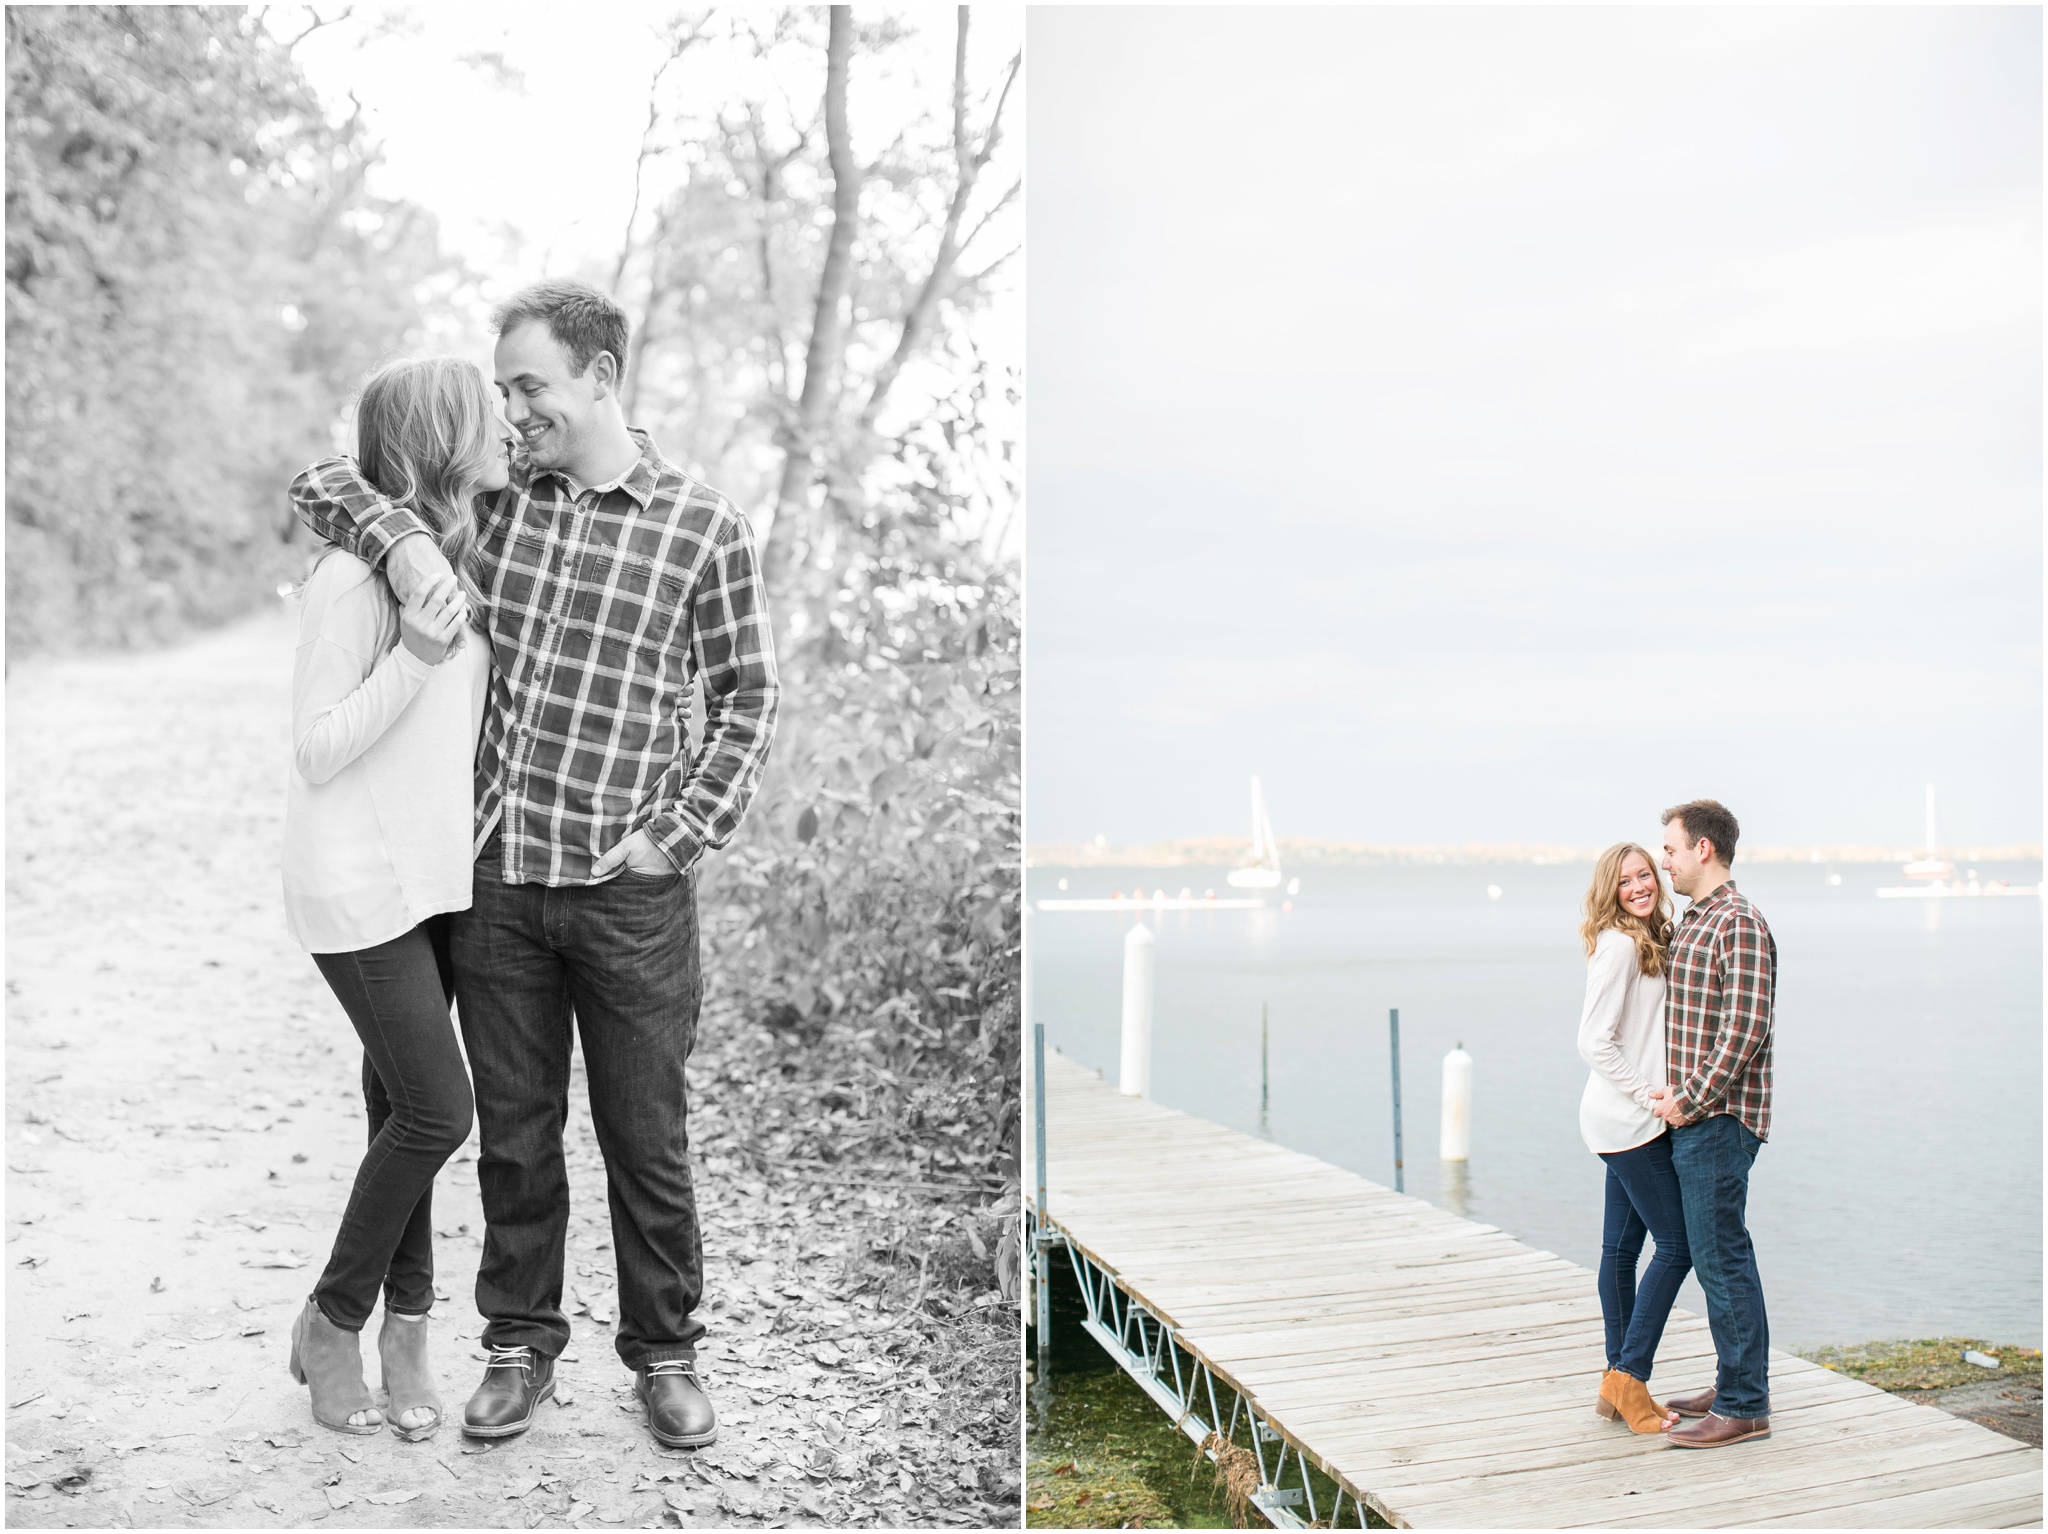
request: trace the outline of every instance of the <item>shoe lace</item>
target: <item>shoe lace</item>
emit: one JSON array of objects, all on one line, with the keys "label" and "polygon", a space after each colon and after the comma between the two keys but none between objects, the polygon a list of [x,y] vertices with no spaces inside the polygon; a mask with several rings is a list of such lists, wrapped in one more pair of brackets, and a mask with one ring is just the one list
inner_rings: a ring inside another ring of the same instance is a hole
[{"label": "shoe lace", "polygon": [[689,1379],[692,1383],[701,1385],[694,1361],[677,1359],[653,1362],[646,1367],[649,1377],[678,1375]]},{"label": "shoe lace", "polygon": [[524,1346],[509,1348],[491,1348],[487,1368],[516,1367],[530,1373],[532,1368],[532,1350]]}]

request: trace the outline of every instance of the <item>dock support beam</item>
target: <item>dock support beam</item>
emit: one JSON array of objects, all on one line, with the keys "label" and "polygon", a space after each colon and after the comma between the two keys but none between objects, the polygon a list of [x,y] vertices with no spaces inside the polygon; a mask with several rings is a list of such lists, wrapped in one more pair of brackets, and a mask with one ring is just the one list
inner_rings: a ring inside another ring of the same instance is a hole
[{"label": "dock support beam", "polygon": [[[1065,1245],[1087,1308],[1082,1327],[1213,1463],[1218,1455],[1209,1442],[1211,1434],[1235,1443],[1240,1418],[1246,1423],[1261,1482],[1249,1499],[1254,1509],[1274,1528],[1343,1527],[1347,1501],[1354,1527],[1368,1528],[1366,1503],[1319,1462],[1316,1467],[1336,1482],[1336,1496],[1325,1520],[1317,1504],[1306,1452],[1191,1349],[1137,1297],[1124,1290],[1111,1273],[1055,1228],[1046,1243]],[[1221,1413],[1220,1394],[1230,1398],[1228,1420]],[[1295,1485],[1284,1485],[1291,1470]]]}]

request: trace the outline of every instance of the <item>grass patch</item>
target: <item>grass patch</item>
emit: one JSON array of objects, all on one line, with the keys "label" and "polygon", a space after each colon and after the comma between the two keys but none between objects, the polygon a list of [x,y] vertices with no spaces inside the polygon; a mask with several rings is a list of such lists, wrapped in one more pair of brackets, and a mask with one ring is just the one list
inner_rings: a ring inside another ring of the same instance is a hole
[{"label": "grass patch", "polygon": [[[1958,1336],[1904,1341],[1882,1341],[1813,1350],[1800,1355],[1825,1367],[1893,1393],[1943,1389],[1990,1381],[2040,1384],[2042,1376],[2042,1352]],[[1964,1361],[1962,1355],[1968,1349],[1999,1359],[2002,1367],[1990,1370]]]},{"label": "grass patch", "polygon": [[[1205,1528],[1264,1527],[1264,1518],[1242,1504],[1242,1494],[1257,1485],[1247,1423],[1239,1422],[1233,1444],[1213,1437],[1239,1471],[1234,1486],[1148,1396],[1080,1329],[1085,1309],[1064,1254],[1053,1261],[1052,1325],[1049,1390],[1033,1381],[1027,1410],[1026,1527],[1031,1528]],[[1318,1512],[1326,1519],[1337,1489],[1326,1476],[1311,1473]],[[1284,1484],[1299,1484],[1291,1457]],[[1346,1525],[1355,1517],[1347,1502]],[[1385,1527],[1375,1516],[1368,1526]]]},{"label": "grass patch", "polygon": [[1027,1519],[1030,1527],[1078,1529],[1089,1528],[1179,1528],[1172,1505],[1149,1484],[1142,1469],[1133,1462],[1118,1463],[1089,1455],[1060,1461],[1039,1460],[1028,1467],[1026,1490]]}]

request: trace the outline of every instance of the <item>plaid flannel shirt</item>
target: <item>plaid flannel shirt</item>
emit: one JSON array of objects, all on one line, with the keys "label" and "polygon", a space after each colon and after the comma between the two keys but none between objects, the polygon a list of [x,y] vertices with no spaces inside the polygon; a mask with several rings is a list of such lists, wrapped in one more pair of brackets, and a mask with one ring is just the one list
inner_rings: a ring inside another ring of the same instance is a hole
[{"label": "plaid flannel shirt", "polygon": [[[560,472],[516,464],[507,489],[477,498],[482,616],[497,661],[475,766],[477,850],[502,820],[504,882],[589,885],[596,860],[633,830],[644,829],[680,871],[730,839],[744,816],[769,752],[780,692],[751,524],[729,500],[670,465],[644,432],[634,431],[642,455],[614,485],[583,488]],[[413,513],[382,498],[348,458],[331,458],[304,470],[290,489],[296,513],[317,533],[377,567],[400,538],[426,529]],[[700,683],[705,718],[702,751],[691,760],[686,724],[692,682]]]},{"label": "plaid flannel shirt", "polygon": [[1687,1124],[1721,1113],[1732,1114],[1763,1141],[1769,1138],[1772,1082],[1772,1040],[1777,956],[1774,938],[1756,909],[1730,880],[1689,906],[1677,922],[1668,954],[1665,1017],[1668,1072],[1677,1089],[1676,1106]]}]

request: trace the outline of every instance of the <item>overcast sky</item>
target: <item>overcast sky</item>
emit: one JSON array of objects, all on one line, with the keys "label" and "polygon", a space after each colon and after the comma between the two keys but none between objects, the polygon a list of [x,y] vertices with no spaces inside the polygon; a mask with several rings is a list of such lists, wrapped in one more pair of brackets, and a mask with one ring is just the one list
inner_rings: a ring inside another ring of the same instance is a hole
[{"label": "overcast sky", "polygon": [[1278,835],[1404,842],[1605,841],[1642,832],[1664,805],[1696,794],[1724,798],[1756,844],[1916,840],[1925,781],[1939,785],[1946,841],[2041,837],[2041,41],[2038,9],[1035,9],[1030,14],[1028,835],[1033,841],[1244,833],[1248,776],[1263,775]]}]

